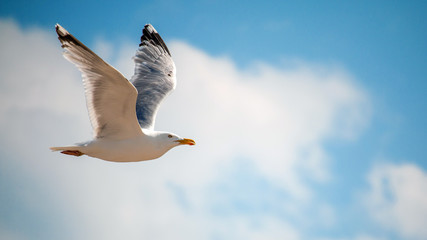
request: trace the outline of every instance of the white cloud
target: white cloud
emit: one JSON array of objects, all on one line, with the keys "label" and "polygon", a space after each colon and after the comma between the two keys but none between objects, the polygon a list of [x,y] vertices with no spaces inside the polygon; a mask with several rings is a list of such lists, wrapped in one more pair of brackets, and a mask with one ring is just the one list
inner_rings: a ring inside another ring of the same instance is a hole
[{"label": "white cloud", "polygon": [[1,34],[0,38],[1,44],[0,49],[2,53],[1,60],[1,99],[2,104],[0,105],[2,113],[9,111],[15,108],[20,109],[34,109],[50,111],[62,114],[77,114],[81,111],[72,107],[75,101],[82,102],[81,98],[73,99],[74,94],[73,90],[80,90],[81,81],[76,81],[79,75],[78,72],[69,67],[67,63],[63,61],[61,54],[60,45],[56,41],[53,33],[47,35],[44,31],[35,28],[27,29],[24,34],[13,21],[0,21],[0,28]]},{"label": "white cloud", "polygon": [[415,165],[409,164],[398,165],[390,164],[381,164],[373,168],[368,177],[370,185],[370,190],[366,193],[365,200],[371,216],[380,224],[392,232],[396,232],[406,239],[427,239],[427,231],[425,224],[427,221],[427,173]]},{"label": "white cloud", "polygon": [[365,234],[360,234],[354,237],[350,237],[336,238],[318,238],[315,240],[384,240],[388,238],[386,238],[373,236]]},{"label": "white cloud", "polygon": [[[321,144],[328,138],[354,138],[369,120],[369,102],[366,95],[343,69],[302,63],[289,70],[258,63],[247,69],[240,69],[227,57],[215,58],[178,40],[169,45],[178,68],[178,85],[176,91],[166,101],[158,114],[157,129],[170,130],[182,136],[194,138],[198,144],[194,147],[182,147],[174,149],[159,160],[133,164],[115,164],[85,157],[75,158],[49,152],[48,147],[55,144],[66,144],[86,140],[90,137],[90,126],[85,107],[82,85],[79,74],[73,65],[64,60],[53,30],[30,29],[22,30],[14,22],[2,20],[0,24],[0,80],[1,100],[0,104],[1,124],[0,141],[3,145],[1,164],[12,171],[9,180],[12,187],[24,180],[25,184],[13,196],[20,199],[20,205],[7,211],[25,211],[20,209],[39,209],[38,211],[26,210],[37,218],[44,218],[44,224],[37,231],[43,232],[49,224],[62,225],[70,234],[69,239],[139,239],[143,237],[152,239],[207,239],[211,237],[241,239],[300,239],[305,234],[298,231],[298,222],[326,218],[326,225],[333,225],[336,220],[334,209],[327,204],[318,204],[312,200],[314,193],[306,179],[322,183],[329,181],[332,177],[328,167],[330,157]],[[135,48],[124,45],[119,53],[116,66],[128,77],[132,72],[133,64],[130,60]],[[236,197],[250,209],[256,208],[256,214],[232,204]],[[221,182],[237,183],[230,193],[224,190]],[[250,169],[234,168],[237,160],[254,167]],[[257,187],[238,180],[247,174]],[[111,56],[111,50],[107,42],[98,47]],[[212,206],[224,208],[226,212],[218,213]],[[309,210],[317,209],[315,217],[305,208],[310,205]],[[62,235],[49,230],[49,234],[57,237]],[[22,233],[31,236],[33,229]]]},{"label": "white cloud", "polygon": [[[219,159],[230,159],[222,155],[240,155],[252,159],[263,174],[290,186],[283,186],[302,198],[307,198],[309,194],[299,182],[294,171],[295,165],[303,165],[315,180],[324,181],[330,177],[327,169],[324,165],[328,158],[321,145],[322,140],[332,135],[344,137],[349,137],[355,130],[362,126],[369,117],[367,100],[363,92],[351,83],[351,78],[341,70],[325,67],[316,67],[312,68],[308,65],[303,65],[296,69],[282,70],[262,64],[256,64],[247,70],[239,70],[228,58],[213,58],[183,43],[176,42],[171,45],[177,65],[179,83],[175,94],[170,97],[160,112],[158,125],[163,128],[177,129],[186,126],[201,144],[198,148],[202,154],[210,152],[218,157],[211,164],[219,164]],[[172,127],[168,116],[173,116],[176,123]],[[183,106],[190,109],[189,113],[181,113]]]}]

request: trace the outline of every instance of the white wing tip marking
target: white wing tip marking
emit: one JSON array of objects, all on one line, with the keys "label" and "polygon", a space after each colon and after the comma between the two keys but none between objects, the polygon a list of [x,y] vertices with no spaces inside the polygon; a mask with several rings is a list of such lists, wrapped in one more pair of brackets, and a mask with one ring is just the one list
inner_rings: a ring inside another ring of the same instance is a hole
[{"label": "white wing tip marking", "polygon": [[57,33],[62,36],[68,35],[69,33],[67,30],[57,23],[55,26]]},{"label": "white wing tip marking", "polygon": [[147,31],[149,31],[150,33],[154,33],[152,32],[156,33],[157,33],[157,32],[154,27],[150,24],[146,24],[145,29],[146,27]]}]

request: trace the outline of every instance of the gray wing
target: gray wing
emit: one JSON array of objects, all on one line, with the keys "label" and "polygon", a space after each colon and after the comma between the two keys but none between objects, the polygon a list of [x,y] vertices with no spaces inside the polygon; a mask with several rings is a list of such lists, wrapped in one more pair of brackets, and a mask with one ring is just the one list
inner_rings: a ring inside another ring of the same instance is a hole
[{"label": "gray wing", "polygon": [[82,74],[83,81],[85,88],[86,102],[95,138],[102,138],[123,139],[138,136],[143,134],[138,124],[135,111],[135,104],[137,96],[137,92],[135,88],[123,75],[110,65],[103,60],[57,23],[56,28],[56,32],[64,50],[64,57],[71,62],[75,64]]},{"label": "gray wing", "polygon": [[175,65],[171,57],[171,55],[166,45],[160,36],[151,24],[146,24],[143,30],[143,34],[141,38],[141,42],[134,58],[135,66],[135,71],[134,75],[130,80],[137,90],[138,91],[138,95],[136,103],[136,112],[139,124],[142,128],[149,129],[153,129],[158,108],[163,99],[174,89],[176,84],[175,71]]}]

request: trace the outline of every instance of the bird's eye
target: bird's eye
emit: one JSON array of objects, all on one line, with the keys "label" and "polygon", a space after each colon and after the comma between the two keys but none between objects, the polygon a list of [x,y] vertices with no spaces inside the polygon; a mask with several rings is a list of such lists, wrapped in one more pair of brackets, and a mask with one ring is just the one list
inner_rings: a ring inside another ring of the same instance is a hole
[{"label": "bird's eye", "polygon": [[173,136],[169,134],[168,137],[168,138],[172,138]]}]

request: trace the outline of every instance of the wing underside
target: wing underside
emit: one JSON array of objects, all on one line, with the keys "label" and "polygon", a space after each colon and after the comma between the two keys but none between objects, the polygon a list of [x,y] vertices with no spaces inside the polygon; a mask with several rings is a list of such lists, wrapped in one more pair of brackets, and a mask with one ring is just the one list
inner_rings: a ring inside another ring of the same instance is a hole
[{"label": "wing underside", "polygon": [[134,58],[135,66],[135,71],[134,75],[131,79],[132,84],[134,85],[138,92],[136,103],[136,113],[139,124],[142,128],[153,129],[155,121],[156,114],[160,104],[165,97],[174,89],[176,84],[175,73],[175,66],[167,47],[158,33],[149,23],[144,28],[140,46],[138,49]]}]

